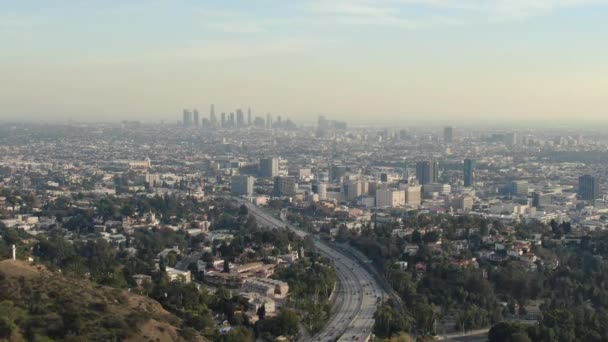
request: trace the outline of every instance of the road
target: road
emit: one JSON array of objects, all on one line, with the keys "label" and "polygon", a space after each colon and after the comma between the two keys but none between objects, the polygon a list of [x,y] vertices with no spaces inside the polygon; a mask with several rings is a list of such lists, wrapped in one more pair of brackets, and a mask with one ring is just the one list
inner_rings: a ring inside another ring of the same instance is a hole
[{"label": "road", "polygon": [[487,341],[488,333],[490,328],[484,328],[486,329],[481,329],[470,331],[466,333],[455,333],[443,335],[438,337],[438,340],[450,341],[465,342],[482,342]]},{"label": "road", "polygon": [[[338,290],[330,321],[326,325],[324,329],[310,338],[305,340],[309,341],[366,341],[372,333],[374,322],[373,316],[376,310],[378,300],[386,295],[373,277],[354,259],[324,243],[315,239],[315,245],[320,252],[333,261],[339,282]],[[259,225],[274,228],[286,227],[303,238],[309,234],[302,231],[287,223],[280,221],[258,207],[249,202],[239,199],[238,201],[246,205],[250,214],[255,217]]]}]

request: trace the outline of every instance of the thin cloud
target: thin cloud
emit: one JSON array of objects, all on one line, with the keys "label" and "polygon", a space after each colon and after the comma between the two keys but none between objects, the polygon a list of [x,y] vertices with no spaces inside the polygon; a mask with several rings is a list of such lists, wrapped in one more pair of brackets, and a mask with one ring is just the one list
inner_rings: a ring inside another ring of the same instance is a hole
[{"label": "thin cloud", "polygon": [[233,21],[218,21],[205,23],[204,26],[214,31],[223,33],[234,34],[253,34],[267,32],[267,29],[258,24],[252,23],[242,23]]},{"label": "thin cloud", "polygon": [[456,18],[452,18],[440,15],[434,15],[422,18],[406,17],[401,13],[401,9],[394,3],[390,1],[373,1],[375,2],[361,0],[357,1],[323,0],[318,0],[307,5],[306,9],[316,15],[323,17],[328,17],[332,20],[338,23],[356,25],[365,25],[393,27],[403,29],[418,29],[439,26],[456,25],[460,25],[460,20]]},{"label": "thin cloud", "polygon": [[504,18],[523,18],[535,16],[561,9],[584,6],[595,4],[608,3],[608,1],[602,0],[508,0],[510,1],[500,0],[489,10],[491,14]]},{"label": "thin cloud", "polygon": [[212,41],[192,42],[189,47],[173,50],[166,55],[171,59],[202,61],[222,61],[260,57],[294,53],[308,50],[312,48],[317,47],[323,43],[319,39],[299,38],[292,37],[292,38],[250,41],[245,40],[227,41]]},{"label": "thin cloud", "polygon": [[203,27],[216,32],[230,34],[254,34],[266,32],[268,31],[267,18],[252,15],[249,13],[242,11],[213,8],[211,8],[204,6],[198,6],[193,9],[200,16]]},{"label": "thin cloud", "polygon": [[274,57],[318,49],[332,41],[309,37],[290,37],[254,41],[245,39],[225,40],[195,41],[188,42],[186,46],[159,50],[147,50],[143,59],[141,55],[130,54],[86,57],[78,58],[76,62],[83,65],[147,65],[163,65],[167,63],[171,63],[226,62],[266,57]]},{"label": "thin cloud", "polygon": [[[561,9],[603,4],[608,4],[608,0],[374,0],[316,0],[306,6],[307,10],[317,15],[331,17],[340,23],[367,25],[388,26],[409,29],[459,25],[483,20],[498,21],[519,20],[541,15]],[[413,6],[430,8],[437,13],[421,17],[411,17]]]},{"label": "thin cloud", "polygon": [[317,1],[309,4],[308,8],[313,11],[323,14],[351,16],[368,17],[376,17],[380,18],[385,17],[389,17],[395,15],[395,10],[396,9],[381,5],[375,5],[366,2],[348,1]]},{"label": "thin cloud", "polygon": [[608,4],[608,0],[385,0],[393,4],[410,5],[419,5],[426,6],[442,10],[454,10],[475,13],[490,19],[518,19],[536,16],[560,9],[578,7],[601,4]]},{"label": "thin cloud", "polygon": [[0,18],[0,31],[22,30],[32,28],[34,25],[34,19],[28,16],[10,15],[2,15]]}]

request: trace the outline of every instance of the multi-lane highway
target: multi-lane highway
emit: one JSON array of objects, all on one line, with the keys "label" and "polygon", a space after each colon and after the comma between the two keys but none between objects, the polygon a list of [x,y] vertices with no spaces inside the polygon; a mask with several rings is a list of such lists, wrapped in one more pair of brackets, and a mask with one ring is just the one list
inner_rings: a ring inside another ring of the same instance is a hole
[{"label": "multi-lane highway", "polygon": [[[334,262],[339,283],[334,304],[332,317],[323,330],[306,340],[313,341],[366,341],[372,333],[374,322],[373,316],[376,310],[378,300],[384,296],[384,292],[372,276],[354,259],[320,241],[315,241],[317,249]],[[257,220],[260,225],[272,228],[287,227],[301,237],[307,236],[308,234],[288,224],[277,219],[251,203],[239,199],[238,201],[246,205],[249,211]]]}]

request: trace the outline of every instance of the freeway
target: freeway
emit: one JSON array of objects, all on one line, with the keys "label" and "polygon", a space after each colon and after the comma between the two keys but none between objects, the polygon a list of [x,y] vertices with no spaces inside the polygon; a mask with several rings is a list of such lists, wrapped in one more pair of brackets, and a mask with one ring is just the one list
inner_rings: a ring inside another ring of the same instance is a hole
[{"label": "freeway", "polygon": [[[315,245],[321,253],[333,261],[339,281],[332,317],[323,330],[308,339],[310,341],[367,341],[372,333],[374,322],[374,314],[376,310],[378,300],[386,295],[372,275],[365,270],[356,260],[324,243],[315,240]],[[287,227],[301,237],[305,237],[309,234],[302,231],[287,223],[280,221],[253,204],[238,198],[239,202],[246,205],[249,211],[257,220],[260,225],[274,228]]]}]

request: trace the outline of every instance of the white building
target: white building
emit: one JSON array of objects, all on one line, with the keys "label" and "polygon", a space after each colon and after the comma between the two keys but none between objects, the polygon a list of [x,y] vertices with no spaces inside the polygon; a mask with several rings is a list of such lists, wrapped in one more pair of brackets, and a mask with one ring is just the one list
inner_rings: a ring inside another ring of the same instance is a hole
[{"label": "white building", "polygon": [[248,299],[249,310],[255,313],[263,305],[265,309],[265,313],[271,315],[275,313],[276,309],[275,301],[270,298],[258,295],[254,293],[248,294],[246,293],[242,295]]},{"label": "white building", "polygon": [[440,195],[446,195],[450,193],[451,191],[451,187],[449,184],[433,183],[428,183],[430,184],[425,184],[422,189],[423,193],[426,197],[434,197],[435,194]]},{"label": "white building", "polygon": [[254,293],[267,297],[275,299],[283,299],[287,297],[289,289],[289,285],[285,282],[277,280],[266,278],[253,278],[255,279],[248,280],[244,283],[242,288],[243,292],[247,292]]},{"label": "white building", "polygon": [[317,186],[317,192],[319,196],[319,200],[322,201],[327,200],[328,197],[327,192],[327,184],[324,182],[320,182]]},{"label": "white building", "polygon": [[452,202],[452,206],[457,210],[468,211],[472,209],[474,202],[473,198],[469,196],[463,195],[455,198]]},{"label": "white building", "polygon": [[419,185],[408,185],[405,190],[405,203],[409,206],[420,206],[421,202],[421,186]]},{"label": "white building", "polygon": [[184,283],[188,283],[192,281],[191,273],[188,269],[188,271],[183,271],[173,268],[167,267],[166,270],[167,275],[171,281],[183,281]]},{"label": "white building", "polygon": [[380,189],[376,191],[376,207],[400,207],[404,206],[406,202],[406,198],[405,191],[401,190],[388,189],[384,190],[385,189]]}]

